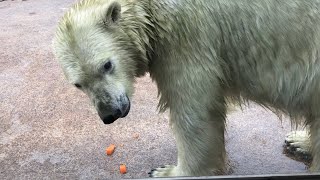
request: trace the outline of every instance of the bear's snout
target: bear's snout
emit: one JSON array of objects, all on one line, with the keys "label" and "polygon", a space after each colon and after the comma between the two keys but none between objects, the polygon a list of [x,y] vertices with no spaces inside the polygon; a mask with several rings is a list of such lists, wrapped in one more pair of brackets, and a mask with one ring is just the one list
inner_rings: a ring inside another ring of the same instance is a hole
[{"label": "bear's snout", "polygon": [[112,108],[112,106],[109,106],[101,102],[98,103],[98,113],[100,117],[104,123],[105,124],[110,124],[112,123],[119,118],[122,118],[127,116],[130,110],[130,102],[128,98],[126,102],[125,100],[125,103],[121,103],[121,104],[116,107],[118,108]]},{"label": "bear's snout", "polygon": [[102,116],[101,119],[103,120],[104,124],[111,124],[112,123],[120,117],[121,117],[121,111],[118,109],[114,115],[109,115],[103,118]]}]

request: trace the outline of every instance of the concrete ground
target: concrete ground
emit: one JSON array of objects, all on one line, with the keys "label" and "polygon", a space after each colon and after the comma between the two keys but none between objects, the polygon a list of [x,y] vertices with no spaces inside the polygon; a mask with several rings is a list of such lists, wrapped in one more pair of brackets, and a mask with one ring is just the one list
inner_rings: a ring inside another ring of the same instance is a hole
[{"label": "concrete ground", "polygon": [[[73,1],[69,0],[19,0],[0,2],[0,179],[100,179],[141,178],[146,177],[150,169],[166,164],[176,164],[176,150],[174,140],[168,126],[168,114],[157,114],[156,110],[157,98],[157,89],[148,76],[137,80],[131,111],[127,117],[119,120],[110,125],[104,125],[91,105],[87,97],[75,88],[67,84],[57,63],[53,57],[51,46],[52,36],[58,20]],[[290,130],[290,125],[286,119],[281,123],[275,114],[254,105],[242,111],[234,112],[228,116],[227,148],[234,175],[240,175],[280,173],[295,173],[306,172],[305,165],[290,159],[282,154],[284,137]],[[105,155],[105,149],[110,143],[117,146],[115,153],[111,157]],[[124,175],[120,174],[118,168],[123,163],[127,165],[128,173]]]}]

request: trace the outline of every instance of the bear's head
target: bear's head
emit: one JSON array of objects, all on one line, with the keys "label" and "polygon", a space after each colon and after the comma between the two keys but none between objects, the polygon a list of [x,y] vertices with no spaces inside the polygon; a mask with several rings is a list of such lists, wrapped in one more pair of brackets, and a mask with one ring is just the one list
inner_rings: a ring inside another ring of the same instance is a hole
[{"label": "bear's head", "polygon": [[126,116],[130,109],[130,99],[133,93],[133,89],[134,77],[143,75],[147,70],[148,65],[144,43],[137,37],[142,31],[137,26],[138,22],[134,23],[129,11],[134,11],[127,5],[123,7],[122,1],[98,0],[84,0],[72,7],[65,15],[59,24],[53,43],[55,56],[59,61],[65,75],[69,82],[89,96],[99,115],[105,124],[109,124],[113,122],[117,119]]}]

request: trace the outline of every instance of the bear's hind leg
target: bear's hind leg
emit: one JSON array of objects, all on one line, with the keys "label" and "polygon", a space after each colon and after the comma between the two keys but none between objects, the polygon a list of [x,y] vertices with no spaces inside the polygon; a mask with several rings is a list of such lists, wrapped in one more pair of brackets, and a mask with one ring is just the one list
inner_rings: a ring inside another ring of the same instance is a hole
[{"label": "bear's hind leg", "polygon": [[185,176],[201,176],[219,174],[224,173],[225,169],[225,161],[226,155],[224,138],[225,122],[225,103],[218,104],[220,105],[215,104],[215,108],[203,106],[202,107],[185,107],[187,104],[184,103],[184,108],[180,107],[180,109],[170,109],[170,123],[177,143],[178,153],[178,159],[177,166],[166,166],[159,168],[153,170],[150,175],[152,177],[162,177]]},{"label": "bear's hind leg", "polygon": [[311,172],[320,172],[320,116],[315,117],[311,122],[310,120],[310,139],[311,145],[312,159],[312,163],[310,169]]},{"label": "bear's hind leg", "polygon": [[292,154],[302,159],[303,160],[307,160],[311,159],[311,149],[310,134],[308,130],[303,130],[305,131],[293,131],[287,134],[285,140],[287,151]]}]

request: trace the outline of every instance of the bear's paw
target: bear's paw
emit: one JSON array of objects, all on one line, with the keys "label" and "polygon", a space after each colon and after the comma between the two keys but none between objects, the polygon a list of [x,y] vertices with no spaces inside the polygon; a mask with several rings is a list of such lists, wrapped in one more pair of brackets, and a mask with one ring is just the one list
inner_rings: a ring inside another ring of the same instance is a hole
[{"label": "bear's paw", "polygon": [[148,173],[150,177],[170,177],[177,176],[176,171],[176,166],[170,165],[166,165],[159,168],[153,169],[152,168],[151,172]]},{"label": "bear's paw", "polygon": [[295,156],[304,160],[308,160],[311,158],[310,147],[310,137],[308,131],[293,131],[289,133],[288,133],[285,138],[286,148],[289,153],[294,155]]}]

